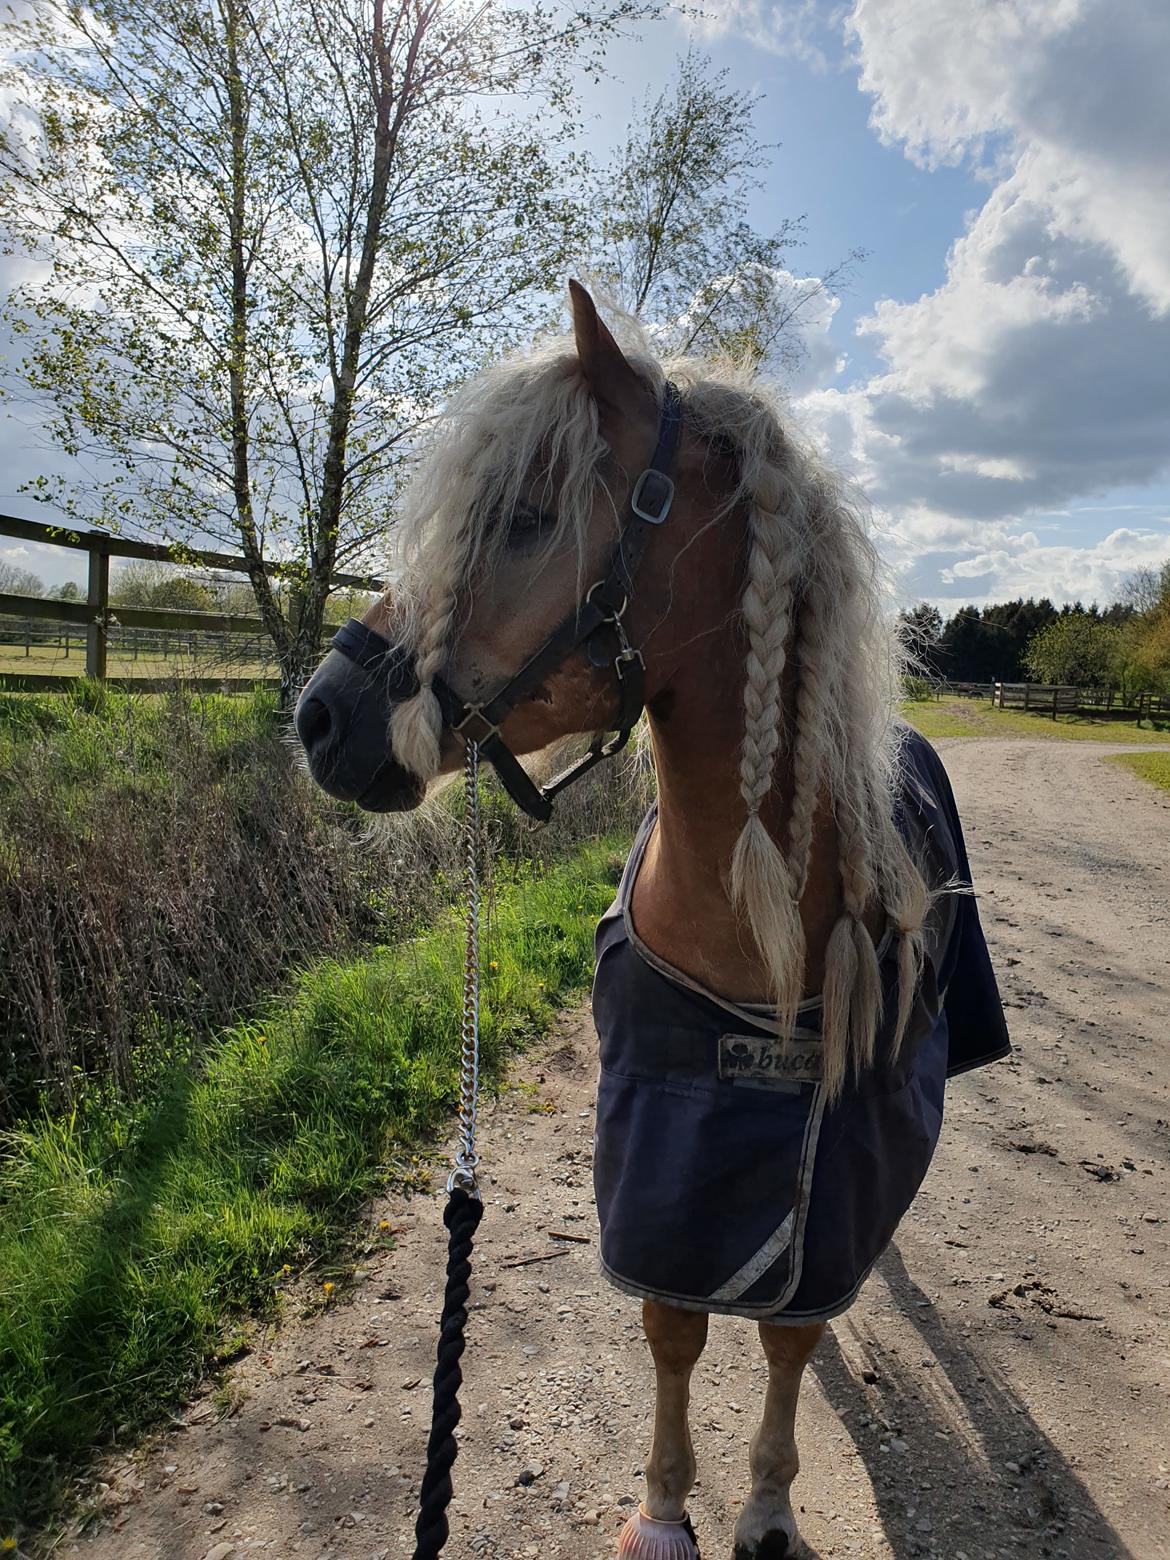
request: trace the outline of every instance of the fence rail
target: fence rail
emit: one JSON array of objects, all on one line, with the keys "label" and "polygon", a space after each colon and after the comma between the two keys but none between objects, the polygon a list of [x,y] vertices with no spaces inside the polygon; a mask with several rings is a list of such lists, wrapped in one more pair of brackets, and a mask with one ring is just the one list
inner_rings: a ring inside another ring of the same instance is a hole
[{"label": "fence rail", "polygon": [[1061,713],[1104,714],[1115,720],[1134,719],[1138,725],[1157,716],[1170,714],[1170,699],[1147,690],[1124,698],[1114,689],[1088,688],[1071,685],[1050,685],[994,682],[992,695],[994,704],[1000,709],[1017,708],[1051,714],[1053,720]]},{"label": "fence rail", "polygon": [[[0,619],[17,618],[22,626],[13,636],[0,631],[0,642],[24,644],[26,658],[31,659],[33,645],[54,644],[70,657],[70,627],[84,631],[86,676],[147,692],[169,685],[166,679],[110,676],[107,668],[110,643],[131,651],[135,662],[141,650],[164,655],[171,649],[193,655],[200,650],[218,650],[226,664],[229,636],[251,635],[264,645],[265,625],[258,615],[110,605],[110,559],[121,558],[248,573],[251,567],[242,556],[184,547],[142,542],[64,524],[53,525],[0,515],[0,536],[82,551],[89,555],[86,601],[67,601],[0,592]],[[74,680],[68,676],[0,671],[0,686],[14,691],[45,690],[67,686]],[[243,677],[229,675],[184,679],[192,685],[234,691],[259,685],[278,686],[278,679],[267,675]],[[368,576],[340,573],[331,576],[331,586],[373,590],[382,590],[384,581]],[[296,577],[298,567],[274,560],[263,564],[264,574],[276,577]]]}]

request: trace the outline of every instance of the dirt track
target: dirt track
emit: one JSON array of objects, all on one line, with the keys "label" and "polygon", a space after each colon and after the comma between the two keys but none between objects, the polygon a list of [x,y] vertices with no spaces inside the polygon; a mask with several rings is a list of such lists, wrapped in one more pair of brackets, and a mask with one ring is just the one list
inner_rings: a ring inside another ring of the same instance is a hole
[{"label": "dirt track", "polygon": [[[1102,759],[1099,745],[966,740],[938,743],[955,784],[1017,1056],[952,1085],[942,1144],[922,1195],[856,1307],[827,1333],[805,1388],[797,1427],[804,1466],[793,1495],[814,1555],[995,1560],[1003,1556],[1170,1558],[1170,799]],[[522,1070],[520,1084],[485,1112],[484,1151],[489,1170],[463,1399],[465,1415],[450,1556],[605,1557],[639,1483],[652,1403],[636,1305],[606,1288],[596,1273],[589,1164],[595,1041],[582,1013]],[[422,1463],[442,1259],[438,1202],[421,1197],[375,1209],[399,1231],[397,1249],[372,1262],[350,1301],[287,1329],[236,1368],[233,1413],[218,1416],[208,1398],[136,1464],[108,1471],[110,1512],[92,1535],[55,1551],[85,1560],[223,1560],[248,1554],[394,1560],[410,1555],[416,1475]],[[745,1324],[717,1319],[696,1376],[693,1418],[701,1477],[690,1506],[707,1560],[726,1560],[762,1386],[759,1350]]]}]

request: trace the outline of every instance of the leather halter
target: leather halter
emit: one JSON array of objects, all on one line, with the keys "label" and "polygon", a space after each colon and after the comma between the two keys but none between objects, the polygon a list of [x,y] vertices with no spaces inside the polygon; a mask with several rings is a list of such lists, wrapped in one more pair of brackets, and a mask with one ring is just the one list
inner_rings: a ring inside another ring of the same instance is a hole
[{"label": "leather halter", "polygon": [[[472,704],[463,702],[441,677],[431,681],[446,726],[466,741],[476,741],[483,757],[492,763],[508,796],[529,816],[543,823],[551,817],[553,800],[564,788],[624,747],[644,708],[644,662],[641,652],[630,645],[623,622],[633,591],[635,577],[652,530],[667,519],[675,492],[670,472],[681,434],[682,407],[678,389],[669,381],[664,384],[657,443],[649,464],[634,484],[625,521],[604,574],[522,668],[488,700]],[[618,682],[619,712],[611,735],[598,733],[583,757],[543,787],[535,785],[501,737],[500,728],[510,711],[582,645],[594,667],[612,666]],[[403,700],[419,691],[412,660],[367,626],[351,618],[334,636],[332,646],[366,671],[387,680]]]}]

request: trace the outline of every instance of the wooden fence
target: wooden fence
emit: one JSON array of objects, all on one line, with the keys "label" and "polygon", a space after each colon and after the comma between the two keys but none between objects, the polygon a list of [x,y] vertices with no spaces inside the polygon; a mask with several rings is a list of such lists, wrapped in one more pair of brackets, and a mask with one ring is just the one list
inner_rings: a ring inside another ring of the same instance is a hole
[{"label": "wooden fence", "polygon": [[1051,714],[1053,721],[1060,714],[1074,713],[1102,716],[1121,721],[1132,719],[1140,725],[1143,721],[1170,714],[1170,699],[1146,690],[1125,699],[1114,689],[1086,688],[1070,685],[1049,685],[995,682],[993,686],[993,703],[1000,709],[1017,708]]},{"label": "wooden fence", "polygon": [[[0,536],[83,551],[89,556],[86,601],[48,599],[0,592],[0,640],[23,648],[31,661],[33,645],[55,645],[69,659],[76,630],[78,652],[84,644],[84,674],[146,692],[169,686],[174,678],[108,677],[109,650],[112,644],[135,661],[144,650],[150,654],[205,652],[228,663],[231,637],[250,636],[264,661],[271,657],[271,648],[260,616],[110,605],[110,560],[115,557],[245,573],[249,568],[243,556],[133,541],[101,531],[46,524],[0,515]],[[16,691],[48,690],[70,685],[74,676],[30,672],[0,671],[0,688]],[[278,686],[278,678],[262,675],[253,677],[221,676],[183,678],[191,686],[235,691],[258,686]],[[371,577],[341,573],[331,576],[331,585],[377,591],[384,583]],[[295,567],[272,561],[263,567],[271,577],[295,572]],[[2,633],[3,618],[19,620],[16,632]]]}]

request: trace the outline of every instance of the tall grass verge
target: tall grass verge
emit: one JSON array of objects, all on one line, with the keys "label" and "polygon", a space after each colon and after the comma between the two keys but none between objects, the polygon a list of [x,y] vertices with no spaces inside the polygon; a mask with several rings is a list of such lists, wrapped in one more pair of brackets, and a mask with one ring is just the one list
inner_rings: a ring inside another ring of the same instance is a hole
[{"label": "tall grass verge", "polygon": [[[80,680],[75,690],[47,695],[0,695],[0,1128],[46,1106],[69,1111],[91,1088],[111,1082],[122,1098],[142,1098],[157,1067],[179,1045],[196,1048],[219,1028],[242,1018],[298,964],[419,933],[450,900],[459,879],[458,792],[447,793],[428,815],[375,829],[367,816],[329,800],[301,773],[296,743],[269,696],[132,695]],[[611,769],[564,794],[551,827],[534,837],[489,781],[483,791],[488,831],[497,852],[526,861],[559,859],[582,838],[633,825],[646,793]]]},{"label": "tall grass verge", "polygon": [[[349,962],[321,960],[300,976],[291,994],[204,1047],[197,1067],[179,1057],[161,1064],[137,1104],[110,1088],[91,1091],[73,1112],[27,1121],[8,1134],[0,1175],[0,1512],[27,1524],[48,1510],[64,1474],[95,1441],[134,1434],[182,1394],[223,1347],[232,1316],[276,1311],[286,1271],[336,1244],[359,1203],[394,1164],[435,1131],[457,1093],[462,935],[451,911],[420,937]],[[611,896],[624,839],[592,843],[552,870],[516,864],[497,878],[487,912],[482,1022],[483,1074],[490,1088],[511,1049],[544,1031],[558,1007],[591,978],[593,925]]]}]

